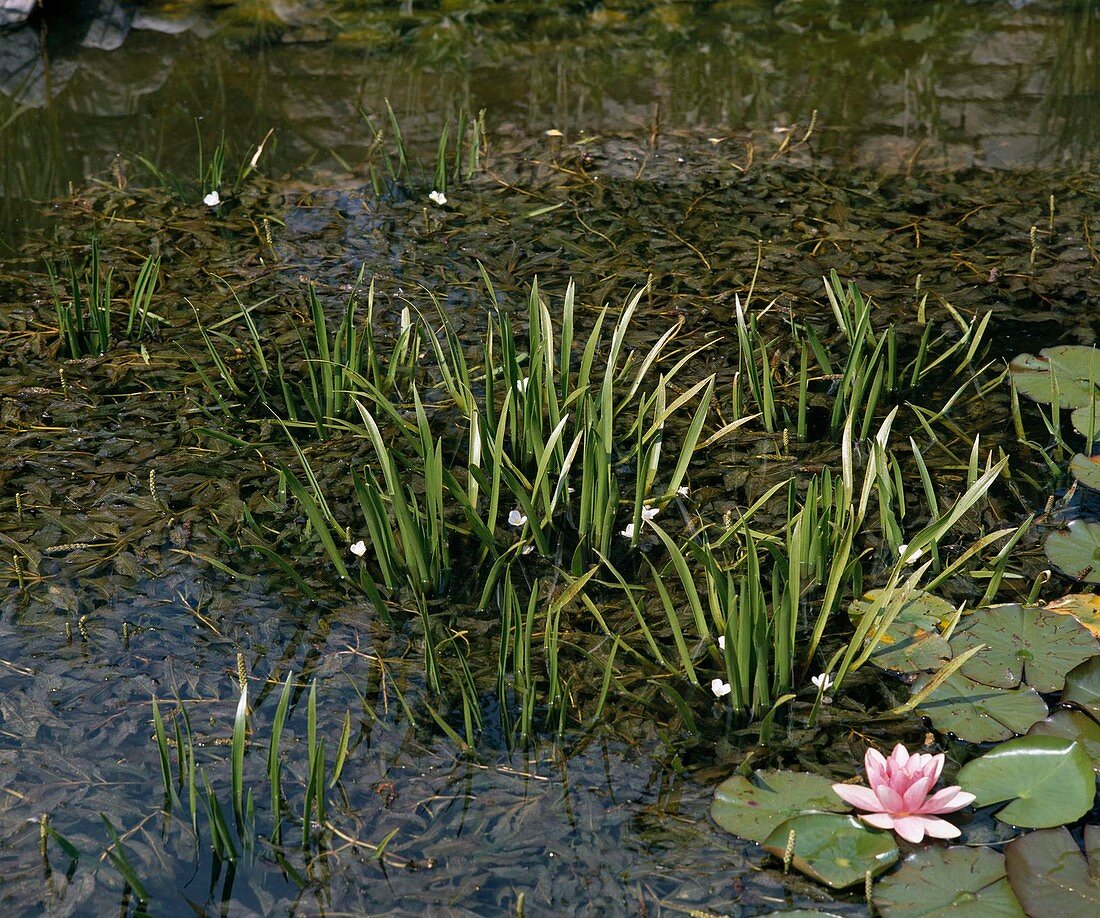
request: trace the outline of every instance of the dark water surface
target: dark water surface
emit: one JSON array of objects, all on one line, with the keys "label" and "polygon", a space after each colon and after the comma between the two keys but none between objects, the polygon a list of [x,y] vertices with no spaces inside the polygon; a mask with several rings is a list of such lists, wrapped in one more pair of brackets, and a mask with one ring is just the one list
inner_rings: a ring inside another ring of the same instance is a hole
[{"label": "dark water surface", "polygon": [[[601,723],[552,724],[525,746],[506,734],[492,687],[494,659],[473,660],[487,725],[476,749],[464,753],[437,728],[427,707],[416,623],[381,623],[363,598],[350,599],[318,553],[301,566],[307,589],[256,553],[232,549],[252,515],[277,542],[305,529],[272,472],[272,431],[251,417],[251,448],[197,435],[211,407],[196,371],[192,304],[208,326],[255,302],[262,335],[291,342],[285,314],[303,309],[303,279],[315,279],[327,307],[339,303],[361,268],[377,279],[380,325],[395,328],[403,290],[437,291],[461,330],[479,328],[479,262],[512,306],[535,277],[555,301],[575,277],[588,314],[653,277],[636,344],[648,343],[679,317],[695,340],[719,342],[704,358],[727,388],[737,360],[730,336],[733,293],[746,293],[759,264],[757,296],[777,302],[775,324],[822,309],[821,276],[833,269],[860,282],[905,334],[922,290],[969,317],[992,310],[991,359],[1062,342],[1093,344],[1100,326],[1097,155],[1100,150],[1100,9],[1095,2],[955,2],[475,3],[48,4],[48,15],[0,33],[0,432],[0,580],[0,909],[5,914],[134,914],[138,908],[109,859],[101,812],[116,826],[155,915],[244,914],[758,914],[800,906],[863,915],[860,895],[832,897],[715,827],[706,816],[714,784],[745,760],[849,775],[865,746],[851,719],[780,728],[765,752],[730,725],[705,691],[680,686],[694,713],[694,730],[643,674],[624,674]],[[300,814],[305,783],[308,679],[317,682],[318,730],[332,755],[349,711],[350,755],[328,799],[328,831],[303,844],[297,822],[284,848],[261,844],[254,862],[231,869],[191,836],[188,816],[165,817],[149,699],[183,700],[209,781],[226,800],[239,654],[244,654],[254,715],[246,778],[264,807],[266,743],[282,680],[297,675],[284,741],[284,781]],[[166,258],[161,337],[77,362],[60,358],[44,261],[83,251],[95,230],[117,264],[134,267],[152,250]],[[448,208],[429,208],[430,171],[375,196],[369,179],[373,134],[359,112],[384,125],[388,99],[414,153],[430,163],[442,123],[484,109],[490,145],[484,172],[448,191]],[[700,505],[717,518],[793,472],[774,440],[756,431],[692,481]],[[196,180],[200,136],[207,161],[223,131],[235,170],[273,127],[256,179],[217,211],[203,206]],[[1011,453],[1007,391],[961,404],[956,423]],[[1044,501],[1047,471],[1023,455],[1024,475],[990,510],[1013,525]],[[336,441],[309,446],[325,485],[346,492],[349,466],[369,453]],[[597,694],[601,675],[582,659],[598,642],[580,623],[571,635],[578,697]],[[836,459],[836,444],[824,440],[796,446],[798,472]],[[181,177],[186,202],[158,188],[138,155]],[[494,626],[456,607],[451,630],[474,639]],[[903,685],[853,685],[850,715],[872,693],[905,695]],[[935,457],[937,481],[951,488],[963,475],[951,454]],[[912,724],[868,728],[915,744],[922,736]],[[40,838],[43,815],[80,855]]]}]

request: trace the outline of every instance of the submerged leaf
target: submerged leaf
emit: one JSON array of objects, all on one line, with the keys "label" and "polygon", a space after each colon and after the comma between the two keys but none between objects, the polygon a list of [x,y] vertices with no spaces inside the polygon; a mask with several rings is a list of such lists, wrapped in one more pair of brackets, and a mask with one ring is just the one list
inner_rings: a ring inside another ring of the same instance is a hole
[{"label": "submerged leaf", "polygon": [[711,808],[711,816],[720,827],[740,837],[762,843],[779,824],[794,816],[819,811],[843,813],[851,809],[831,791],[832,781],[819,775],[777,770],[755,772],[752,780],[740,775],[734,775],[722,782],[717,789]]},{"label": "submerged leaf", "polygon": [[1010,884],[1031,918],[1064,918],[1068,916],[1094,914],[1100,912],[1100,826],[1090,825],[1085,827],[1084,838],[1089,864],[1070,833],[1065,827],[1034,832],[1012,841],[1005,849],[1005,863]]},{"label": "submerged leaf", "polygon": [[1007,742],[965,765],[959,772],[956,781],[968,791],[976,795],[975,806],[984,806],[1009,801],[995,816],[1004,823],[1032,828],[1044,828],[1073,822],[1090,810],[1095,794],[1095,779],[1089,757],[1079,743],[1054,736],[1028,736]]},{"label": "submerged leaf", "polygon": [[987,848],[955,847],[926,847],[907,857],[898,870],[882,880],[874,889],[873,904],[884,918],[923,918],[942,915],[971,915],[977,918],[1000,916],[1023,916],[1024,912],[1006,878],[1005,860],[1002,855]]},{"label": "submerged leaf", "polygon": [[835,889],[842,889],[865,881],[868,872],[874,877],[898,861],[898,850],[891,834],[870,830],[854,817],[823,813],[814,813],[795,817],[778,825],[764,842],[765,849],[779,857],[784,857],[793,832],[793,864],[798,870]]}]

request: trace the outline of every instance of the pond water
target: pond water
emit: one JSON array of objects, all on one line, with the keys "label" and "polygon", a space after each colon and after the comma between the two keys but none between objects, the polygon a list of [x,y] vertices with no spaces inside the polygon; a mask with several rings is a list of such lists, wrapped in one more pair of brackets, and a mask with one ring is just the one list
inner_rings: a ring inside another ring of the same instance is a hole
[{"label": "pond water", "polygon": [[[982,373],[931,373],[924,389],[905,393],[894,440],[924,436],[911,402],[937,409],[955,392],[953,413],[927,421],[926,459],[941,493],[963,491],[973,443],[1011,456],[1014,472],[949,550],[996,526],[1017,526],[1059,489],[1057,470],[1013,430],[1009,386],[989,384],[1006,358],[1055,344],[1095,344],[1099,323],[1100,6],[1093,2],[642,2],[169,2],[55,4],[0,33],[0,487],[0,543],[0,906],[6,914],[527,914],[754,915],[800,908],[864,915],[862,893],[830,893],[709,821],[714,785],[744,764],[792,767],[847,778],[868,743],[924,742],[926,723],[871,715],[907,697],[904,681],[861,672],[814,724],[805,692],[762,738],[702,688],[615,649],[583,608],[561,625],[563,697],[540,700],[529,736],[515,729],[519,690],[497,691],[499,619],[480,609],[474,552],[457,548],[446,586],[421,615],[400,589],[388,597],[392,620],[338,575],[280,469],[307,459],[345,526],[361,526],[351,472],[377,461],[366,438],[294,427],[303,455],[280,432],[266,401],[218,382],[255,366],[251,347],[301,363],[310,282],[331,322],[374,279],[376,334],[392,345],[409,302],[435,323],[434,294],[472,365],[480,359],[487,300],[482,271],[520,329],[535,279],[558,317],[569,279],[576,281],[579,327],[649,282],[627,343],[646,350],[676,322],[686,343],[707,347],[684,375],[716,374],[719,411],[729,414],[738,359],[735,295],[755,300],[777,379],[797,376],[799,353],[785,336],[796,321],[832,321],[821,278],[834,270],[875,298],[877,326],[896,325],[902,364],[919,350],[926,308],[945,335],[990,312]],[[827,379],[814,394],[803,438],[754,423],[692,465],[682,519],[728,520],[774,485],[842,463]],[[72,359],[61,347],[47,266],[82,265],[94,234],[125,292],[147,255],[161,258],[155,334],[123,336],[118,314],[107,353]],[[245,785],[255,795],[257,849],[226,860],[213,853],[208,798],[233,823],[231,749],[240,680],[250,687]],[[193,749],[199,795],[166,808],[151,700],[165,716],[172,773],[185,743]],[[292,686],[282,744],[285,838],[273,842],[267,750],[286,678]],[[997,598],[1020,599],[1046,564],[1037,539],[1026,539]],[[446,124],[467,160],[449,167],[445,205],[434,204],[436,147]],[[550,598],[563,589],[561,549],[525,575]],[[614,562],[644,583],[657,540],[641,551],[616,542]],[[220,142],[227,154],[218,205],[204,206],[205,174]],[[605,613],[640,647],[628,603],[607,584]],[[869,541],[862,586],[880,586],[891,546]],[[952,602],[978,603],[986,583],[960,574],[944,584]],[[309,808],[316,738],[324,741],[323,812]],[[424,668],[426,620],[447,674],[440,691]],[[412,163],[394,178],[385,163],[397,158],[390,106]],[[449,449],[465,439],[434,387]],[[779,530],[786,507],[769,508],[760,529]],[[905,528],[921,526],[916,484]],[[1051,597],[1074,583],[1055,573]],[[971,753],[939,737],[959,761]]]}]

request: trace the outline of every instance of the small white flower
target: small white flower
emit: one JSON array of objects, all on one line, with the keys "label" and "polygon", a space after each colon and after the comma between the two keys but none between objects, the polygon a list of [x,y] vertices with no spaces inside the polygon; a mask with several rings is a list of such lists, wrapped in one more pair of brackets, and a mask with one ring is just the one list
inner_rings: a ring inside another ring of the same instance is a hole
[{"label": "small white flower", "polygon": [[533,552],[535,547],[534,544],[528,544],[522,549],[521,554],[524,555],[528,555]]},{"label": "small white flower", "polygon": [[350,546],[350,550],[352,554],[358,557],[362,557],[365,555],[367,548],[364,540],[360,540]]},{"label": "small white flower", "polygon": [[218,190],[214,190],[204,196],[203,201],[204,204],[210,207],[215,207],[220,204],[221,200]]},{"label": "small white flower", "polygon": [[909,545],[907,543],[899,545],[898,550],[899,556],[904,564],[914,564],[924,553],[923,549],[916,549],[910,553],[909,550]]},{"label": "small white flower", "polygon": [[725,651],[726,640],[724,635],[720,635],[717,640],[718,645],[721,650]]},{"label": "small white flower", "polygon": [[525,393],[529,383],[529,377],[522,377],[524,378],[517,379],[515,385],[516,389],[520,394]]},{"label": "small white flower", "polygon": [[732,690],[730,684],[724,681],[719,678],[715,678],[711,684],[711,690],[717,698],[721,698],[728,694],[730,694]]},{"label": "small white flower", "polygon": [[509,513],[508,520],[508,525],[515,527],[522,527],[527,522],[527,518],[519,509],[514,509]]},{"label": "small white flower", "polygon": [[629,539],[633,539],[635,532],[635,527],[633,522],[627,524],[625,528],[621,531],[621,535]]},{"label": "small white flower", "polygon": [[645,521],[653,520],[660,512],[660,508],[655,506],[643,506],[641,513],[641,518]]},{"label": "small white flower", "polygon": [[689,495],[689,488],[686,484],[677,489],[677,496],[684,498],[687,498]]},{"label": "small white flower", "polygon": [[434,189],[428,196],[431,201],[437,205],[442,206],[447,205],[447,200],[446,195],[442,192]]},{"label": "small white flower", "polygon": [[400,331],[402,334],[411,328],[412,323],[411,312],[408,305],[407,305],[402,308],[400,316]]},{"label": "small white flower", "polygon": [[822,673],[817,676],[811,678],[812,684],[822,692],[828,691],[833,684],[833,681],[830,675],[826,673]]}]

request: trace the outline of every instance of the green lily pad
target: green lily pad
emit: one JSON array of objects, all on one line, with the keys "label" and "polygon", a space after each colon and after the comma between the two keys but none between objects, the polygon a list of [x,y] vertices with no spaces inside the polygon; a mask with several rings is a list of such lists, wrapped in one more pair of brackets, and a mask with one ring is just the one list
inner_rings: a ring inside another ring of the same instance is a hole
[{"label": "green lily pad", "polygon": [[1095,398],[1091,404],[1078,408],[1072,412],[1071,418],[1072,424],[1076,431],[1091,441],[1100,437],[1100,398]]},{"label": "green lily pad", "polygon": [[1083,832],[1089,864],[1067,829],[1059,828],[1030,833],[1010,843],[1004,851],[1008,880],[1030,918],[1065,918],[1078,915],[1100,914],[1100,826],[1088,825]]},{"label": "green lily pad", "polygon": [[1069,467],[1071,473],[1082,485],[1095,490],[1100,490],[1100,456],[1092,457],[1079,453],[1071,459]]},{"label": "green lily pad", "polygon": [[1067,675],[1066,682],[1061,698],[1063,704],[1076,704],[1100,720],[1100,655],[1077,667]]},{"label": "green lily pad", "polygon": [[1092,761],[1094,771],[1100,772],[1100,725],[1087,714],[1080,711],[1063,709],[1057,711],[1048,718],[1033,725],[1027,735],[1044,735],[1055,736],[1078,742]]},{"label": "green lily pad", "polygon": [[924,918],[928,916],[971,916],[975,918],[993,918],[1025,915],[1008,882],[1004,856],[987,848],[952,847],[948,848],[929,847],[918,851],[906,858],[898,870],[882,880],[874,889],[872,902],[883,918]]},{"label": "green lily pad", "polygon": [[1096,636],[1100,639],[1100,596],[1093,594],[1069,594],[1057,600],[1049,602],[1044,608],[1049,612],[1072,615]]},{"label": "green lily pad", "polygon": [[720,827],[742,838],[762,843],[779,824],[795,816],[813,812],[846,813],[850,808],[831,791],[832,781],[819,775],[778,770],[766,770],[754,773],[752,781],[740,775],[731,776],[718,786],[711,808],[711,816]]},{"label": "green lily pad", "polygon": [[[954,616],[954,608],[944,600],[925,591],[916,591],[911,599],[904,604],[871,655],[870,662],[881,668],[893,671],[913,673],[941,668],[952,656],[951,647],[936,628]],[[850,604],[848,612],[853,624],[857,624],[882,591],[873,590]]]},{"label": "green lily pad", "polygon": [[1095,780],[1090,759],[1081,744],[1056,736],[1027,736],[1004,743],[965,765],[959,772],[956,780],[965,790],[976,795],[975,806],[984,806],[1011,801],[995,815],[1001,821],[1030,828],[1046,828],[1075,821],[1090,810],[1095,796]]},{"label": "green lily pad", "polygon": [[982,643],[988,645],[961,668],[962,674],[982,684],[1003,688],[1013,687],[1023,682],[1042,692],[1056,691],[1063,686],[1066,674],[1077,665],[1100,652],[1096,638],[1074,618],[1046,613],[1039,607],[1006,604],[982,609],[957,631],[950,641],[956,656]]},{"label": "green lily pad", "polygon": [[[1046,705],[1035,689],[1027,686],[1009,690],[985,686],[956,672],[929,695],[917,709],[918,713],[929,718],[936,729],[971,742],[985,742],[1008,739],[1016,734],[1023,734],[1036,722],[1046,717],[1048,713]],[[918,679],[913,687],[914,693],[923,688],[932,677],[927,675]]]},{"label": "green lily pad", "polygon": [[1019,392],[1036,401],[1047,404],[1054,401],[1056,390],[1061,408],[1076,408],[1090,405],[1097,396],[1097,387],[1100,382],[1100,350],[1090,347],[1069,345],[1043,349],[1038,356],[1023,353],[1010,362],[1009,370],[1012,380]]},{"label": "green lily pad", "polygon": [[1089,583],[1100,583],[1100,523],[1088,522],[1082,519],[1076,519],[1069,522],[1066,529],[1050,533],[1044,544],[1044,549],[1049,561],[1070,577]]},{"label": "green lily pad", "polygon": [[790,833],[794,831],[793,865],[800,871],[834,889],[841,889],[864,882],[868,871],[874,877],[892,865],[898,860],[898,849],[890,833],[871,831],[854,817],[827,813],[815,813],[795,817],[780,824],[763,843],[766,850],[782,858],[790,841]]}]

